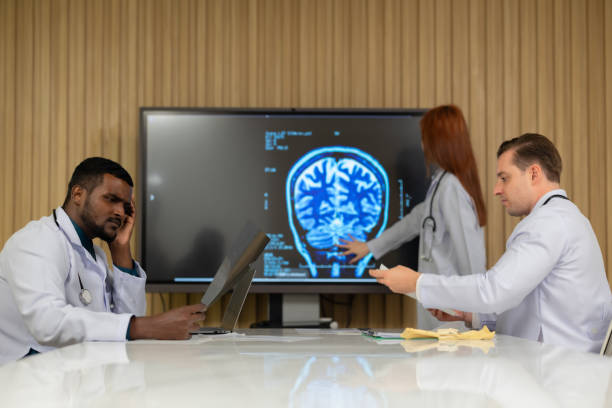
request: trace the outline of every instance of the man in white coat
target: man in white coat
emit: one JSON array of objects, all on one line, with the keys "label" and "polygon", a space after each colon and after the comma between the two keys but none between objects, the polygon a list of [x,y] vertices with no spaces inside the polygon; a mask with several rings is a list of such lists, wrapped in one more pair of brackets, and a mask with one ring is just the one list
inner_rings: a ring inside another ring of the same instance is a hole
[{"label": "man in white coat", "polygon": [[402,266],[386,270],[371,270],[370,274],[393,291],[400,293],[416,292],[418,300],[440,320],[455,320],[439,309],[452,308],[468,312],[460,313],[460,318],[476,327],[484,320],[496,320],[496,332],[552,344],[561,345],[592,352],[599,351],[612,315],[612,297],[606,276],[601,251],[589,221],[569,199],[559,185],[562,165],[558,151],[548,139],[539,134],[526,134],[503,143],[498,150],[497,181],[494,191],[511,216],[524,217],[511,234],[506,245],[506,251],[493,267],[484,274],[461,276],[446,276],[422,274]]},{"label": "man in white coat", "polygon": [[[185,339],[204,317],[205,305],[199,304],[178,308],[157,316],[145,317],[145,272],[131,256],[130,239],[133,230],[135,210],[132,198],[133,183],[129,174],[122,166],[108,159],[96,157],[86,159],[76,167],[69,184],[65,203],[53,211],[52,215],[31,222],[11,236],[0,254],[0,363],[82,341],[124,341],[128,339],[154,338],[161,339]],[[105,252],[91,241],[95,238],[100,238],[108,243],[114,267],[109,271]]]}]

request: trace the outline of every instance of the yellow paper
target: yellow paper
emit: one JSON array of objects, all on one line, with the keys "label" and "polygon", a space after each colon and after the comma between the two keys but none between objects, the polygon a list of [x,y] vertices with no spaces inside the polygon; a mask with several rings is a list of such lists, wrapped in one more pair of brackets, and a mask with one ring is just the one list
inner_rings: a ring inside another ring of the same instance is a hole
[{"label": "yellow paper", "polygon": [[464,332],[460,332],[456,329],[453,328],[439,329],[435,331],[423,330],[411,328],[407,328],[402,332],[400,336],[405,339],[424,338],[435,338],[441,340],[489,340],[494,338],[495,332],[489,331],[488,327],[484,326],[481,330],[471,330]]}]

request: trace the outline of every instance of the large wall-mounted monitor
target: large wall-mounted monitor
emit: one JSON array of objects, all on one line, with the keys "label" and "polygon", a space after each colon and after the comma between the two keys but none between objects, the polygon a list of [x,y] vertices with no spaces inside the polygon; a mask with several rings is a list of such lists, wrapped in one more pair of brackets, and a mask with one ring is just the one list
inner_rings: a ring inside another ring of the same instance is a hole
[{"label": "large wall-mounted monitor", "polygon": [[[141,257],[147,272],[149,285],[204,284],[211,282],[228,249],[246,221],[250,220],[264,230],[271,240],[255,266],[257,272],[253,282],[255,291],[341,291],[350,285],[350,291],[379,291],[379,287],[366,271],[380,264],[370,256],[355,264],[336,247],[340,240],[351,237],[362,240],[372,239],[410,212],[425,197],[427,178],[421,145],[419,121],[425,111],[418,110],[181,109],[161,108],[141,108],[142,216]],[[418,240],[413,240],[381,259],[388,266],[399,264],[417,267]]]}]

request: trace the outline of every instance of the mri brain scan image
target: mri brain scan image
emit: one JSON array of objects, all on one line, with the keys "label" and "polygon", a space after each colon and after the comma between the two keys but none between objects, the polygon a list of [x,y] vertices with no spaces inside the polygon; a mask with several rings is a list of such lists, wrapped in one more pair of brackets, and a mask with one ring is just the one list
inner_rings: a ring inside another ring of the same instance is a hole
[{"label": "mri brain scan image", "polygon": [[292,166],[287,178],[286,193],[289,221],[296,247],[306,262],[312,278],[361,278],[372,255],[366,256],[355,265],[348,265],[352,257],[344,256],[338,246],[342,239],[367,241],[381,234],[386,226],[388,211],[389,184],[387,174],[377,160],[367,153],[356,148],[341,146],[316,148],[303,156]]}]

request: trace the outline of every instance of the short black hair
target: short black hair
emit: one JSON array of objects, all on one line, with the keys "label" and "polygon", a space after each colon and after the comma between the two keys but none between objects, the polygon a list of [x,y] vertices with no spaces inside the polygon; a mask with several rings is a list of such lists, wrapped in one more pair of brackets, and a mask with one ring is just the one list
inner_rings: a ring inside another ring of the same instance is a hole
[{"label": "short black hair", "polygon": [[131,187],[133,187],[133,181],[129,173],[119,164],[111,160],[101,157],[91,157],[82,161],[75,169],[70,180],[66,197],[63,205],[66,206],[70,200],[72,188],[77,185],[90,192],[94,189],[102,182],[104,174],[109,174],[126,182]]},{"label": "short black hair", "polygon": [[498,159],[504,152],[514,148],[514,153],[513,162],[519,169],[524,170],[529,166],[535,163],[539,164],[542,168],[548,180],[554,182],[559,183],[562,169],[562,160],[558,151],[552,142],[543,135],[534,133],[525,133],[525,134],[503,142],[498,149],[497,154]]}]

